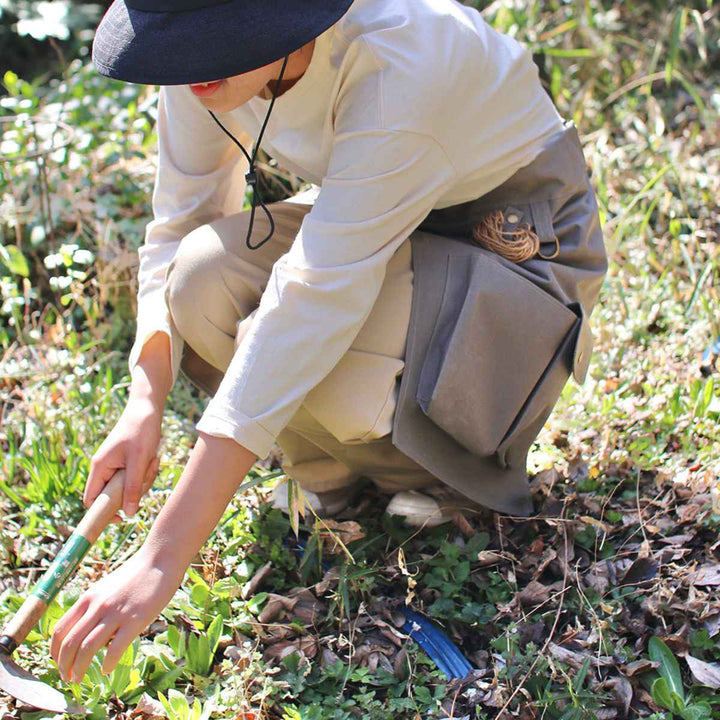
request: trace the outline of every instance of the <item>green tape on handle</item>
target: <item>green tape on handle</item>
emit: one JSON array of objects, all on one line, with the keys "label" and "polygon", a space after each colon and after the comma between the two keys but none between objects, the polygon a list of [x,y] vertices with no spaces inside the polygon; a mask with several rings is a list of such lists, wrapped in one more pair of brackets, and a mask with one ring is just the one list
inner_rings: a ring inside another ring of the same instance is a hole
[{"label": "green tape on handle", "polygon": [[31,593],[49,604],[67,581],[83,558],[90,546],[90,542],[81,535],[73,533],[67,541],[53,562],[44,574]]}]

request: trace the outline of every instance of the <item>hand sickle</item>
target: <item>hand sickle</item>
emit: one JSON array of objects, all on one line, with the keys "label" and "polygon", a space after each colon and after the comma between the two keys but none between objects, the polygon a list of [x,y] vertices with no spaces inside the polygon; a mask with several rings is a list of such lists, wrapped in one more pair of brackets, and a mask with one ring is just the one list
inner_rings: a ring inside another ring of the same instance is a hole
[{"label": "hand sickle", "polygon": [[28,705],[47,711],[86,714],[86,709],[68,702],[62,693],[36,678],[13,661],[11,655],[24,640],[46,611],[49,604],[72,575],[86,553],[121,507],[126,472],[119,469],[103,489],[24,603],[0,634],[0,690]]}]

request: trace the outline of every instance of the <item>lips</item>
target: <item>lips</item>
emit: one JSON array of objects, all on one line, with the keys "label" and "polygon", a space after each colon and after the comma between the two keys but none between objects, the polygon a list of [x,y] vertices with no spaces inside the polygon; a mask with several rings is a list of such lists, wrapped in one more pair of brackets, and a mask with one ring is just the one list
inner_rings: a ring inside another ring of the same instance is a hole
[{"label": "lips", "polygon": [[190,91],[198,97],[208,97],[214,94],[222,84],[224,81],[220,80],[206,83],[190,84]]}]

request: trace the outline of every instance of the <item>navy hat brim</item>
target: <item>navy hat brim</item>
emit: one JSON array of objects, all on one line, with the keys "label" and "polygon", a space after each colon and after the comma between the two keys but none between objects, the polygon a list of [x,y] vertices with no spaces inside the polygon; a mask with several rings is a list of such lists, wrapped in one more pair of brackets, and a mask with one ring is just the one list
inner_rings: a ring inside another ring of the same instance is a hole
[{"label": "navy hat brim", "polygon": [[166,12],[153,12],[128,6],[124,0],[115,0],[98,26],[93,44],[92,59],[97,70],[105,76],[133,83],[165,85],[192,84],[219,80],[252,71],[276,61],[299,49],[323,33],[346,13],[354,0],[230,0],[190,10]]}]

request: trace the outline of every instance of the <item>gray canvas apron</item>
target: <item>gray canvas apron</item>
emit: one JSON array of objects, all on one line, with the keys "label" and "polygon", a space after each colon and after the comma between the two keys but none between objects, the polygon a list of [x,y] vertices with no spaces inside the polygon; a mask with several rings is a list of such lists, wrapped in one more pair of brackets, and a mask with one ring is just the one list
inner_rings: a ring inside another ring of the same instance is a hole
[{"label": "gray canvas apron", "polygon": [[[594,191],[590,184],[576,127],[568,121],[563,131],[552,138],[537,158],[493,191],[474,201],[432,212],[411,238],[414,275],[413,299],[405,364],[393,426],[392,444],[438,478],[475,501],[496,510],[526,516],[532,511],[526,468],[528,452],[571,374],[582,384],[586,375],[594,341],[588,322],[608,266]],[[542,242],[541,254],[552,259],[533,258],[517,264],[480,247],[470,239],[473,226],[494,211],[503,211],[506,232],[529,223]]]}]

